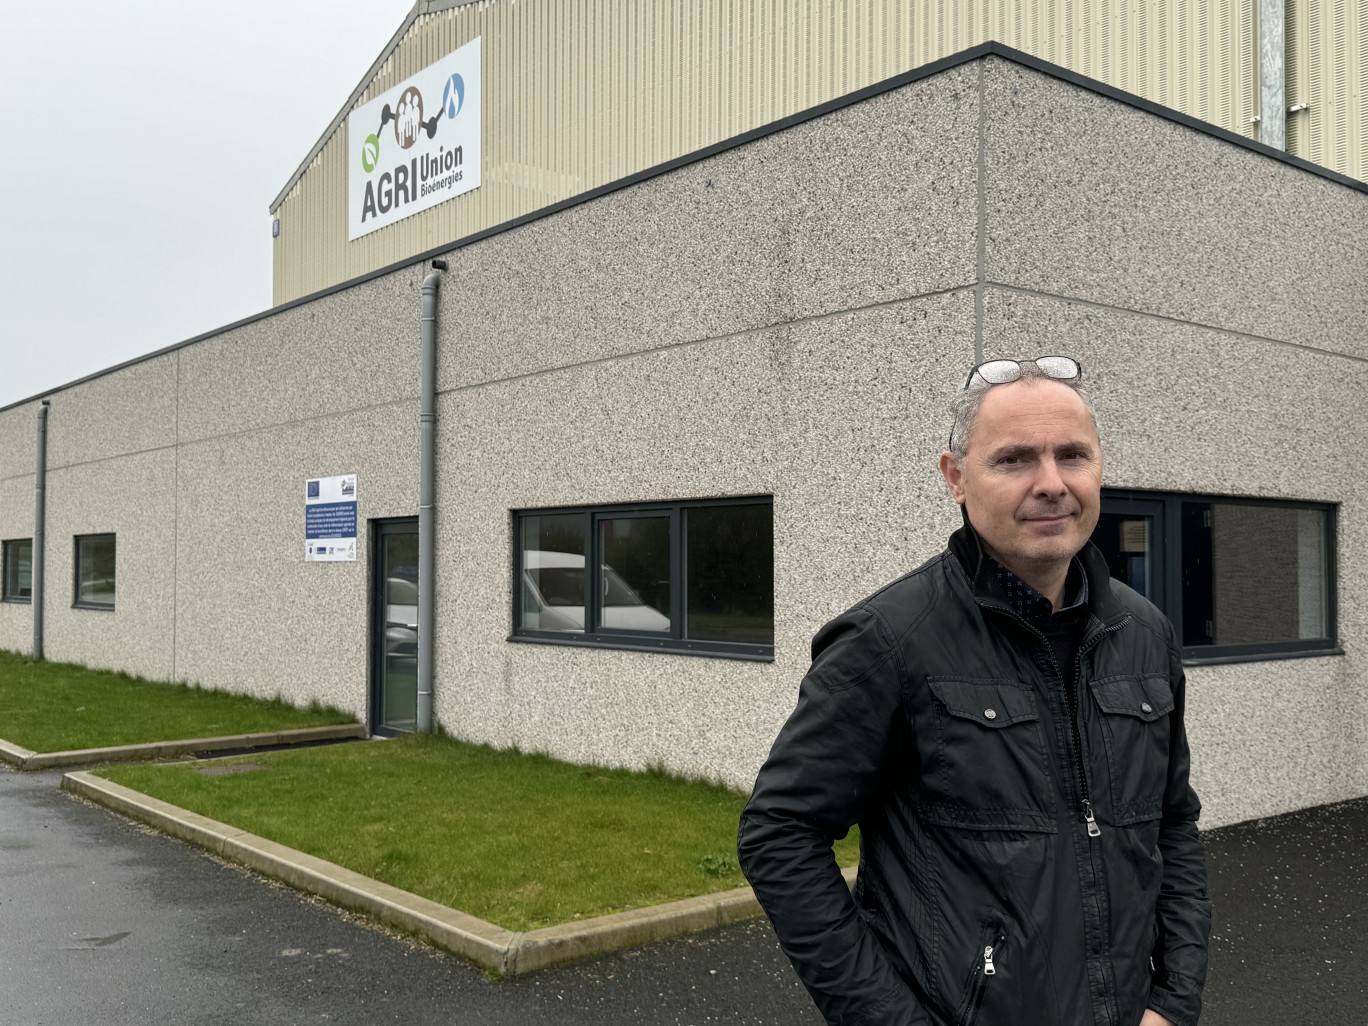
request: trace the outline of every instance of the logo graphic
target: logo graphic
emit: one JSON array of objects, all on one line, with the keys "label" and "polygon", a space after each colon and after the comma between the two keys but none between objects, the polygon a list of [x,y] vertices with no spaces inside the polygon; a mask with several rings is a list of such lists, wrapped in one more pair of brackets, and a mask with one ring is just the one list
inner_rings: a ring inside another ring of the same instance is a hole
[{"label": "logo graphic", "polygon": [[435,136],[437,125],[444,111],[440,111],[427,121],[423,121],[423,101],[420,91],[414,86],[408,86],[401,95],[397,104],[397,110],[392,111],[388,103],[382,108],[380,129],[390,122],[394,121],[394,132],[396,141],[402,149],[408,149],[418,141],[420,133],[425,133],[429,140]]},{"label": "logo graphic", "polygon": [[409,86],[400,96],[394,118],[394,128],[396,140],[402,149],[409,149],[417,140],[422,126],[423,103],[420,91],[415,86]]},{"label": "logo graphic", "polygon": [[364,170],[368,173],[373,172],[379,159],[379,152],[380,146],[377,134],[372,133],[364,140],[361,159]]},{"label": "logo graphic", "polygon": [[354,147],[347,161],[348,237],[352,241],[480,186],[481,98],[480,41],[477,37],[351,111],[347,118],[348,146]]},{"label": "logo graphic", "polygon": [[344,480],[341,485],[341,494],[345,496],[355,494],[355,483],[349,480]]},{"label": "logo graphic", "polygon": [[317,480],[311,480],[307,482],[307,497],[312,498],[317,498],[320,494],[320,482]]},{"label": "logo graphic", "polygon": [[463,106],[465,90],[464,81],[460,74],[453,74],[448,80],[443,91],[442,106],[448,120],[455,119]]}]

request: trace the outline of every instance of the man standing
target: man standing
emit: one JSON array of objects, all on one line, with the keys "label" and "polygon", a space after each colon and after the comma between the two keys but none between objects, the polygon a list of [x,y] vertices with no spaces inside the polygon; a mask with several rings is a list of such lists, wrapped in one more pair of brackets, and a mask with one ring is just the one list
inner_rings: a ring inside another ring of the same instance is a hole
[{"label": "man standing", "polygon": [[[943,553],[828,623],[813,640],[813,662],[742,815],[738,845],[741,864],[804,984],[829,1023],[934,1026],[1196,1026],[1205,976],[1210,913],[1184,724],[1184,679],[1170,623],[1148,601],[1110,578],[1104,558],[1088,541],[1099,516],[1102,456],[1095,420],[1078,388],[1082,370],[1066,356],[997,361],[978,366],[953,404],[955,426],[939,467],[966,520]],[[845,886],[830,846],[857,823],[861,832],[861,864],[853,895]]]}]

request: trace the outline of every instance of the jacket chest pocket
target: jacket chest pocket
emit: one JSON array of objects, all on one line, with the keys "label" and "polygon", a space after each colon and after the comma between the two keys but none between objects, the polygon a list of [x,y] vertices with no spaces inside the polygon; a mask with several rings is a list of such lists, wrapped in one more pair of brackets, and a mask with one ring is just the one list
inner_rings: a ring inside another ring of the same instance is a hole
[{"label": "jacket chest pocket", "polygon": [[1167,777],[1170,735],[1169,717],[1175,707],[1172,692],[1165,675],[1154,675],[1108,677],[1090,682],[1089,687],[1099,710],[1108,772],[1112,790],[1113,823],[1123,826],[1160,818]]},{"label": "jacket chest pocket", "polygon": [[1053,795],[1041,722],[1033,692],[1013,682],[934,677],[927,681],[933,700],[935,749],[924,753],[920,814],[928,821],[970,829],[1012,829],[1054,832],[1056,827],[1050,811]]}]

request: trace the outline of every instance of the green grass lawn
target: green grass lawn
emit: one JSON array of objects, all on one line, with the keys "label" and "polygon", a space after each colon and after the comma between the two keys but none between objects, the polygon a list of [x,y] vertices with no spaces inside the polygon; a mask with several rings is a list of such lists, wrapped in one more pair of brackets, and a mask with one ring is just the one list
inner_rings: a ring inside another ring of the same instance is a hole
[{"label": "green grass lawn", "polygon": [[297,728],[352,722],[353,717],[327,708],[297,709],[281,701],[267,701],[179,685],[155,683],[120,674],[57,663],[35,663],[25,657],[0,650],[0,739],[39,752],[46,752]]},{"label": "green grass lawn", "polygon": [[[202,764],[145,765],[102,769],[101,775],[142,792],[325,859],[513,930],[526,930],[741,886],[745,883],[734,858],[737,822],[747,796],[723,787],[656,774],[576,766],[540,756],[473,746],[442,737],[417,735],[394,740],[269,753],[221,761],[265,764],[265,769],[214,777],[201,775]],[[842,866],[859,860],[855,832],[835,847]]]}]

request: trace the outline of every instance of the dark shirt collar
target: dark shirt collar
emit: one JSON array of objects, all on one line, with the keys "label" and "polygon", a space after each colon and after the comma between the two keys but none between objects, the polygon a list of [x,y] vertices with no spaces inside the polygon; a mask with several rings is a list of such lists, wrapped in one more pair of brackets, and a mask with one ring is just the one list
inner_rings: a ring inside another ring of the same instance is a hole
[{"label": "dark shirt collar", "polygon": [[1088,600],[1088,585],[1087,576],[1077,556],[1072,560],[1066,577],[1064,593],[1067,604],[1056,613],[1049,599],[1026,582],[985,553],[984,558],[1012,610],[1020,617],[1030,623],[1048,622],[1052,617],[1075,616],[1086,607]]},{"label": "dark shirt collar", "polygon": [[[948,553],[963,571],[976,601],[1003,602],[1002,589],[994,577],[987,554],[983,551],[966,511],[961,507],[963,526],[951,535],[948,545]],[[1081,596],[1079,601],[1087,601],[1087,612],[1096,617],[1105,625],[1121,624],[1129,618],[1129,611],[1114,594],[1106,561],[1099,550],[1090,541],[1074,558],[1081,565],[1088,589],[1086,596]],[[1070,594],[1066,583],[1066,595]]]}]

